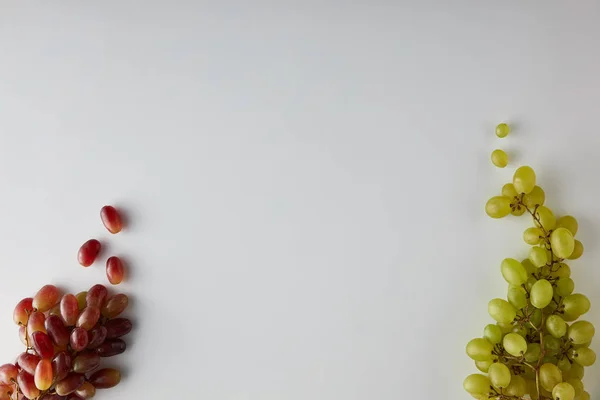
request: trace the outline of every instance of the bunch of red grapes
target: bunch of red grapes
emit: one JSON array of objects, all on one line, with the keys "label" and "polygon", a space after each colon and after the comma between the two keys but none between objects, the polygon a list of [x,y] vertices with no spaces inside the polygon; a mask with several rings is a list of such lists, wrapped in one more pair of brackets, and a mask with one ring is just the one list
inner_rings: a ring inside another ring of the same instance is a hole
[{"label": "bunch of red grapes", "polygon": [[[128,306],[128,297],[124,294],[109,295],[108,289],[104,285],[96,284],[89,289],[76,295],[70,294],[61,295],[60,289],[53,285],[44,285],[34,297],[21,300],[14,309],[13,320],[19,327],[19,337],[27,349],[17,357],[15,364],[0,365],[0,400],[79,400],[93,398],[97,389],[112,388],[120,382],[121,376],[118,370],[111,368],[99,369],[101,358],[114,356],[125,352],[126,344],[121,338],[132,330],[132,322],[128,319],[119,317]],[[78,254],[78,262],[86,267],[93,264],[101,250],[101,243],[93,238],[82,245]],[[113,206],[104,206],[101,212],[102,222],[111,233],[116,234],[122,230],[121,216]],[[107,259],[106,271],[108,280],[114,285],[123,281],[124,265],[118,257],[111,257]]]}]

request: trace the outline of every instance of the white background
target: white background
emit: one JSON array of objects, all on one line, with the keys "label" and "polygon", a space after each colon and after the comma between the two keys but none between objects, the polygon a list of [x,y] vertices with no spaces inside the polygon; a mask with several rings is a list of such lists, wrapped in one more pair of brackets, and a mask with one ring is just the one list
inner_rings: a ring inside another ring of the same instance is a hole
[{"label": "white background", "polygon": [[[520,235],[528,220],[491,221],[483,214],[484,203],[511,177],[515,164],[532,164],[553,208],[578,216],[586,255],[572,265],[576,288],[598,305],[600,216],[598,108],[600,104],[600,3],[591,1],[430,1],[294,2],[122,1],[0,2],[0,347],[1,360],[12,361],[21,348],[11,316],[14,304],[48,282],[76,292],[105,280],[103,260],[87,270],[76,265],[78,245],[92,236],[108,241],[108,254],[124,255],[129,263],[130,279],[118,289],[130,294],[136,330],[128,338],[129,352],[110,361],[125,367],[121,388],[100,393],[97,399],[327,400],[466,399],[461,380],[475,369],[463,348],[488,323],[487,300],[505,295],[506,286],[499,272],[500,259],[527,254]],[[97,212],[107,202],[124,208],[130,221],[127,231],[112,238],[102,227]],[[492,168],[488,153],[501,145],[513,158],[509,169]],[[594,397],[600,395],[599,368],[591,368],[585,381]],[[513,124],[514,133],[502,141],[494,136],[494,125],[503,120]],[[587,318],[600,323],[600,307],[594,305]]]}]

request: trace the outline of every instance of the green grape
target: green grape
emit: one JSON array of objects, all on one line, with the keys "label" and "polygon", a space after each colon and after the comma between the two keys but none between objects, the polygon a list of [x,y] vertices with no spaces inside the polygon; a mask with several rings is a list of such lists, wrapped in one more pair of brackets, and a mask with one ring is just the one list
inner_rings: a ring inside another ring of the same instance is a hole
[{"label": "green grape", "polygon": [[508,197],[512,199],[519,196],[512,183],[506,183],[502,188],[501,192],[502,196]]},{"label": "green grape", "polygon": [[480,374],[472,374],[467,377],[463,382],[463,386],[466,391],[471,394],[486,394],[489,392],[491,383],[489,378],[487,376]]},{"label": "green grape", "polygon": [[552,395],[554,400],[574,400],[575,396],[575,391],[573,387],[569,383],[565,382],[561,382],[554,387],[552,391]]},{"label": "green grape", "polygon": [[484,328],[484,338],[488,340],[491,344],[497,344],[501,342],[502,341],[503,333],[500,327],[491,323]]},{"label": "green grape", "polygon": [[563,373],[563,378],[565,378],[565,372],[566,372],[570,371],[571,367],[571,362],[565,357],[558,361],[557,365],[561,370]]},{"label": "green grape", "polygon": [[584,385],[581,379],[574,378],[570,378],[565,381],[567,382],[574,388],[575,394],[575,398],[577,398],[581,397],[584,391]]},{"label": "green grape", "polygon": [[540,279],[532,286],[530,296],[530,300],[532,305],[537,308],[542,309],[546,307],[551,301],[553,297],[553,290],[552,285],[548,281],[544,279]]},{"label": "green grape", "polygon": [[596,359],[596,355],[594,351],[586,347],[575,349],[569,350],[568,357],[572,360],[584,367],[588,367],[594,364]]},{"label": "green grape", "polygon": [[561,347],[561,341],[558,339],[549,334],[544,336],[544,340],[545,348],[546,351],[551,353],[555,353],[559,351]]},{"label": "green grape", "polygon": [[508,215],[511,211],[510,198],[501,196],[495,196],[488,200],[485,207],[485,210],[488,215],[493,218],[502,218]]},{"label": "green grape", "polygon": [[520,216],[524,214],[526,210],[523,206],[517,203],[511,203],[511,215],[516,216]]},{"label": "green grape", "polygon": [[493,164],[497,167],[502,168],[506,167],[508,163],[508,155],[504,151],[500,149],[497,149],[492,152],[491,156],[491,160]]},{"label": "green grape", "polygon": [[591,340],[584,343],[578,344],[572,344],[572,347],[577,349],[578,348],[586,347],[590,347],[592,341]]},{"label": "green grape", "polygon": [[500,328],[503,334],[509,333],[511,332],[513,327],[512,322],[504,323],[499,323],[499,321],[496,325]]},{"label": "green grape", "polygon": [[587,321],[582,320],[574,323],[569,327],[568,332],[568,338],[575,344],[581,344],[586,343],[591,341],[595,333],[594,325]]},{"label": "green grape", "polygon": [[575,260],[581,257],[584,251],[584,248],[582,243],[578,240],[574,240],[574,249],[572,253],[568,258],[568,259],[573,260]]},{"label": "green grape", "polygon": [[510,127],[505,123],[500,123],[496,128],[496,136],[500,138],[503,138],[507,136],[510,132]]},{"label": "green grape", "polygon": [[485,361],[475,361],[475,364],[476,366],[480,371],[484,373],[488,373],[489,367],[495,362],[492,360],[489,360]]},{"label": "green grape", "polygon": [[506,301],[502,299],[497,298],[492,300],[488,304],[488,312],[491,317],[495,320],[500,323],[509,323],[513,321],[516,316],[516,310],[511,304]]},{"label": "green grape", "polygon": [[525,284],[526,289],[530,292],[533,286],[537,281],[538,280],[532,277],[529,277],[526,283]]},{"label": "green grape", "polygon": [[558,305],[554,302],[550,302],[543,310],[543,312],[549,315],[552,314],[554,314],[557,309],[558,309]]},{"label": "green grape", "polygon": [[507,298],[510,304],[518,310],[520,310],[526,307],[528,303],[527,294],[524,288],[520,286],[516,286],[510,285],[508,291]]},{"label": "green grape", "polygon": [[512,285],[519,286],[525,283],[528,279],[527,272],[522,264],[518,261],[511,258],[507,258],[502,261],[501,266],[501,271],[502,275],[507,282]]},{"label": "green grape", "polygon": [[527,229],[526,229],[523,234],[523,238],[526,243],[533,246],[535,245],[539,245],[542,241],[544,234],[540,228],[535,227],[531,227]]},{"label": "green grape", "polygon": [[569,230],[572,234],[574,237],[578,231],[578,223],[576,219],[572,216],[568,215],[566,216],[561,217],[557,220],[556,227],[559,228],[565,228]]},{"label": "green grape", "polygon": [[575,319],[589,311],[591,305],[589,300],[586,296],[582,294],[577,293],[566,296],[563,301],[564,308],[565,314],[577,316]]},{"label": "green grape", "polygon": [[494,363],[489,367],[489,371],[488,375],[493,386],[500,388],[506,388],[510,384],[511,378],[511,374],[509,368],[505,365],[501,363]]},{"label": "green grape", "polygon": [[539,372],[539,378],[541,386],[547,391],[551,391],[558,383],[562,382],[562,373],[559,368],[555,365],[549,363],[545,363],[540,367]]},{"label": "green grape", "polygon": [[582,394],[577,400],[590,400],[590,394],[586,391],[585,390]]},{"label": "green grape", "polygon": [[526,194],[531,192],[536,184],[536,176],[534,171],[531,167],[527,166],[522,166],[517,169],[514,174],[513,179],[513,185],[518,193],[524,193]]},{"label": "green grape", "polygon": [[534,217],[534,222],[535,226],[545,229],[547,231],[553,230],[556,225],[556,218],[553,213],[548,207],[544,206],[539,206],[535,213],[536,220]]},{"label": "green grape", "polygon": [[530,250],[529,255],[529,259],[534,266],[539,268],[547,264],[548,262],[548,258],[547,253],[545,249],[540,247],[532,247]]},{"label": "green grape", "polygon": [[583,379],[585,371],[584,367],[580,364],[574,363],[569,371],[569,377],[570,379],[574,378],[579,379]]},{"label": "green grape", "polygon": [[564,228],[558,228],[552,232],[550,236],[550,241],[554,252],[558,257],[563,259],[569,257],[573,253],[575,244],[574,243],[574,239],[572,233],[568,229]]},{"label": "green grape", "polygon": [[523,203],[528,207],[532,209],[537,206],[543,205],[545,201],[545,193],[542,188],[538,186],[534,186],[531,192],[523,196]]},{"label": "green grape", "polygon": [[516,333],[525,338],[527,337],[528,331],[526,327],[524,326],[514,325],[512,328],[511,332]]},{"label": "green grape", "polygon": [[510,384],[506,388],[504,392],[506,395],[520,397],[524,396],[527,392],[527,383],[523,377],[517,375],[513,375],[510,380]]},{"label": "green grape", "polygon": [[573,293],[574,289],[574,282],[572,279],[567,277],[568,278],[560,278],[556,283],[556,290],[555,290],[557,294],[563,297],[567,296]]},{"label": "green grape", "polygon": [[467,345],[466,350],[468,356],[472,359],[476,361],[486,361],[492,359],[492,354],[493,346],[488,340],[481,338],[472,339]]},{"label": "green grape", "polygon": [[529,259],[525,259],[521,261],[521,263],[524,267],[529,275],[537,272],[537,268],[534,266],[533,265]]},{"label": "green grape", "polygon": [[514,356],[519,356],[527,351],[527,343],[525,339],[520,335],[516,333],[509,333],[504,336],[503,341],[503,346],[508,353]]},{"label": "green grape", "polygon": [[539,343],[531,343],[527,345],[527,350],[524,355],[526,361],[531,363],[532,362],[537,362],[540,356],[541,352],[541,348]]},{"label": "green grape", "polygon": [[553,277],[560,278],[569,278],[571,275],[571,270],[568,264],[564,263],[559,263],[559,265],[557,271],[551,273],[552,278]]},{"label": "green grape", "polygon": [[557,338],[561,338],[566,334],[567,330],[567,326],[564,320],[560,316],[556,315],[550,315],[546,320],[546,329],[553,337]]},{"label": "green grape", "polygon": [[539,309],[534,309],[533,313],[530,318],[530,321],[534,324],[532,325],[538,326],[541,324],[542,318],[542,311]]}]

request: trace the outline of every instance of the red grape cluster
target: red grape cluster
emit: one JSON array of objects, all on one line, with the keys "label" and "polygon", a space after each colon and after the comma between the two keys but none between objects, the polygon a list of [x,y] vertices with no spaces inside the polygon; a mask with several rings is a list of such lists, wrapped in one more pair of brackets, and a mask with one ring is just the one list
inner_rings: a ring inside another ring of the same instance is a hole
[{"label": "red grape cluster", "polygon": [[[89,289],[76,295],[64,294],[54,285],[44,285],[33,298],[25,298],[18,303],[13,314],[14,321],[19,327],[19,337],[27,349],[17,357],[15,364],[0,365],[0,400],[79,400],[93,398],[97,389],[112,388],[120,382],[121,376],[118,370],[111,368],[100,369],[101,358],[114,356],[125,352],[126,344],[121,338],[132,330],[130,319],[119,317],[128,306],[128,297],[124,294],[110,295],[105,285],[97,284]],[[82,246],[77,257],[81,265],[88,266],[94,262],[101,248],[99,241],[93,239]],[[105,206],[101,213],[103,223],[111,233],[118,233],[122,227],[120,216],[112,206]],[[124,272],[123,263],[116,257],[110,257],[107,262],[107,276],[112,285],[122,282]]]}]

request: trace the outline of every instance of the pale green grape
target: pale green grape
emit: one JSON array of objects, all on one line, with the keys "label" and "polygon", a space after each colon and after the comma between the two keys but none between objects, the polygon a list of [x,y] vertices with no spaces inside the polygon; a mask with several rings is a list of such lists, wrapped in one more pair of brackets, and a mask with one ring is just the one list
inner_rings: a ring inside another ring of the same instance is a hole
[{"label": "pale green grape", "polygon": [[492,152],[491,157],[492,162],[496,167],[503,168],[507,166],[508,162],[508,155],[504,151],[500,149],[497,149]]},{"label": "pale green grape", "polygon": [[497,298],[492,300],[488,304],[488,312],[491,317],[495,320],[500,323],[509,323],[513,321],[516,316],[516,310],[511,304],[506,301],[502,299]]},{"label": "pale green grape", "polygon": [[539,309],[534,309],[533,313],[530,320],[535,326],[539,326],[541,324],[542,318],[542,311]]},{"label": "pale green grape", "polygon": [[582,294],[577,293],[566,296],[563,300],[565,315],[575,316],[575,319],[589,311],[591,305],[589,300],[586,296]]},{"label": "pale green grape", "polygon": [[527,350],[524,355],[526,361],[531,363],[532,362],[537,362],[540,356],[541,352],[541,348],[539,343],[531,343],[527,345]]},{"label": "pale green grape", "polygon": [[578,223],[576,219],[572,216],[568,215],[566,216],[561,217],[557,220],[556,227],[559,228],[565,228],[569,230],[572,234],[574,237],[578,231]]},{"label": "pale green grape", "polygon": [[519,356],[527,351],[527,343],[525,339],[520,335],[516,333],[509,333],[504,336],[503,341],[503,345],[506,351],[510,354],[514,356]]},{"label": "pale green grape", "polygon": [[546,320],[546,329],[553,337],[557,338],[561,338],[566,334],[567,330],[567,325],[561,317],[557,315],[550,315]]},{"label": "pale green grape", "polygon": [[522,264],[518,261],[511,258],[507,258],[502,261],[501,266],[501,272],[504,278],[508,283],[512,285],[519,286],[526,282],[528,278],[527,272]]},{"label": "pale green grape", "polygon": [[524,326],[513,325],[511,332],[516,333],[525,338],[527,336],[528,332],[527,328]]},{"label": "pale green grape", "polygon": [[536,206],[544,204],[545,200],[545,193],[542,188],[538,186],[534,186],[531,192],[527,194],[523,197],[523,203],[532,210]]},{"label": "pale green grape", "polygon": [[493,386],[500,388],[506,388],[510,384],[511,378],[511,374],[509,368],[505,365],[499,362],[492,364],[489,368],[488,375]]},{"label": "pale green grape", "polygon": [[565,378],[565,372],[566,372],[570,371],[571,367],[571,362],[565,357],[558,361],[557,365],[561,370],[563,373],[563,378]]},{"label": "pale green grape", "polygon": [[471,394],[486,394],[489,392],[491,383],[489,378],[487,376],[480,374],[472,374],[467,377],[463,382],[463,386],[466,391]]},{"label": "pale green grape", "polygon": [[539,206],[535,213],[537,220],[534,217],[534,224],[538,227],[542,227],[547,231],[553,230],[556,225],[556,218],[553,213],[548,207],[544,206]]},{"label": "pale green grape", "polygon": [[569,327],[568,332],[568,336],[571,341],[575,344],[582,344],[591,341],[595,333],[595,329],[592,323],[582,320],[574,323]]},{"label": "pale green grape", "polygon": [[476,361],[486,361],[492,359],[492,354],[493,346],[487,339],[481,338],[472,339],[467,345],[466,350],[468,356],[472,359]]},{"label": "pale green grape", "polygon": [[551,273],[552,278],[553,277],[560,278],[567,278],[571,276],[571,270],[568,264],[564,263],[559,263],[559,265],[557,271]]},{"label": "pale green grape", "polygon": [[523,234],[523,238],[526,243],[533,246],[535,245],[539,245],[542,241],[544,234],[540,228],[535,227],[531,227],[527,229],[526,229]]},{"label": "pale green grape", "polygon": [[537,268],[533,265],[529,259],[525,259],[521,261],[521,263],[524,267],[529,275],[537,272]]},{"label": "pale green grape", "polygon": [[510,198],[502,196],[495,196],[488,200],[485,207],[485,210],[488,215],[493,218],[502,218],[508,215],[511,211],[510,202]]},{"label": "pale green grape", "polygon": [[555,353],[559,351],[561,347],[561,341],[558,339],[554,337],[549,334],[548,334],[544,336],[544,338],[545,350],[550,353]]},{"label": "pale green grape", "polygon": [[573,252],[568,258],[568,259],[573,260],[577,259],[581,257],[584,251],[584,248],[582,243],[578,240],[574,240],[574,248]]},{"label": "pale green grape", "polygon": [[510,304],[514,306],[518,310],[522,309],[526,307],[528,303],[527,298],[527,294],[524,288],[520,286],[516,286],[510,285],[508,291],[507,298]]},{"label": "pale green grape", "polygon": [[505,123],[500,123],[496,128],[496,134],[499,138],[503,138],[507,136],[510,132],[510,127]]},{"label": "pale green grape", "polygon": [[501,342],[502,340],[503,334],[502,330],[499,326],[492,324],[488,324],[484,329],[484,338],[488,340],[491,344],[497,344]]},{"label": "pale green grape", "polygon": [[592,341],[591,340],[589,341],[584,343],[578,344],[572,344],[572,347],[575,348],[590,347]]},{"label": "pale green grape", "polygon": [[545,390],[550,391],[559,383],[562,382],[562,373],[560,369],[555,365],[548,363],[544,363],[540,368],[539,373],[539,377],[541,385]]},{"label": "pale green grape", "polygon": [[481,372],[486,373],[488,372],[489,368],[494,362],[493,360],[489,360],[485,361],[475,361],[475,364],[476,366]]},{"label": "pale green grape", "polygon": [[568,354],[569,358],[584,367],[588,367],[594,364],[596,359],[596,355],[594,351],[588,348],[584,347],[583,348],[571,349]]},{"label": "pale green grape", "polygon": [[565,382],[561,382],[554,387],[552,391],[552,395],[554,400],[574,400],[575,396],[575,391],[573,387],[569,383]]},{"label": "pale green grape", "polygon": [[524,378],[520,376],[516,375],[511,377],[510,384],[506,388],[504,392],[506,395],[520,397],[524,396],[527,392],[527,384]]},{"label": "pale green grape", "polygon": [[567,296],[573,293],[574,287],[574,281],[570,278],[566,277],[568,278],[560,278],[556,283],[556,290],[555,290],[557,294],[563,297]]},{"label": "pale green grape", "polygon": [[583,379],[585,372],[585,370],[583,366],[579,364],[575,363],[573,363],[569,372],[569,376],[570,380],[572,378]]},{"label": "pale green grape", "polygon": [[584,390],[584,385],[581,379],[574,378],[570,378],[565,381],[567,382],[574,388],[575,392],[575,398],[579,398],[583,394]]},{"label": "pale green grape", "polygon": [[511,200],[519,195],[516,191],[512,183],[506,183],[502,188],[501,192],[502,196],[509,197]]},{"label": "pale green grape", "polygon": [[509,333],[511,332],[513,327],[512,322],[504,323],[500,323],[499,321],[496,325],[500,328],[503,334]]},{"label": "pale green grape", "polygon": [[546,307],[551,301],[553,297],[553,290],[552,285],[548,281],[544,279],[540,279],[532,286],[530,296],[530,300],[532,305],[537,308],[542,309]]},{"label": "pale green grape", "polygon": [[578,400],[589,400],[591,399],[590,394],[586,391],[584,391],[580,397],[579,396]]},{"label": "pale green grape", "polygon": [[532,277],[529,277],[525,285],[525,286],[529,292],[533,286],[537,281],[538,280]]},{"label": "pale green grape", "polygon": [[550,240],[552,247],[553,252],[560,258],[564,259],[568,257],[573,253],[575,244],[574,239],[572,233],[568,229],[564,228],[558,228],[552,232],[550,236]]},{"label": "pale green grape", "polygon": [[535,267],[541,267],[547,264],[548,260],[548,258],[547,253],[545,249],[540,247],[532,247],[530,250],[529,255],[529,259]]},{"label": "pale green grape", "polygon": [[522,166],[517,169],[514,174],[513,179],[513,184],[517,193],[530,193],[533,189],[536,184],[536,176],[534,171],[531,167],[527,166]]}]

